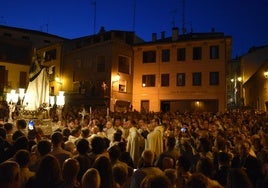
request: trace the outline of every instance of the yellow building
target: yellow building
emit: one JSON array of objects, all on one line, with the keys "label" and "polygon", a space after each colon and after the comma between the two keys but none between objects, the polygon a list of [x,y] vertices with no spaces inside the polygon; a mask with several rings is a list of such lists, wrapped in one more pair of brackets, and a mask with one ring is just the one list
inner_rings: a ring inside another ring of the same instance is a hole
[{"label": "yellow building", "polygon": [[113,111],[122,111],[127,110],[132,100],[133,61],[133,51],[132,47],[133,43],[141,41],[141,39],[137,38],[133,32],[113,30],[106,32],[103,27],[98,34],[74,39],[64,44],[63,60],[61,64],[62,80],[63,78],[62,90],[66,91],[67,98],[67,102],[71,104],[78,104],[96,107],[106,107]]},{"label": "yellow building", "polygon": [[243,94],[245,106],[247,106],[263,111],[267,111],[268,109],[268,46],[263,46],[259,47],[254,47],[249,50],[249,52],[241,57],[241,66],[243,85]]},{"label": "yellow building", "polygon": [[178,28],[172,28],[172,37],[166,38],[162,32],[161,39],[157,39],[155,33],[151,36],[153,41],[133,46],[134,52],[134,66],[133,89],[133,102],[132,100],[133,109],[140,111],[196,111],[224,111],[226,108],[226,64],[231,58],[231,44],[232,40],[230,36],[226,36],[222,33],[213,32],[209,33],[193,33],[178,35]]}]

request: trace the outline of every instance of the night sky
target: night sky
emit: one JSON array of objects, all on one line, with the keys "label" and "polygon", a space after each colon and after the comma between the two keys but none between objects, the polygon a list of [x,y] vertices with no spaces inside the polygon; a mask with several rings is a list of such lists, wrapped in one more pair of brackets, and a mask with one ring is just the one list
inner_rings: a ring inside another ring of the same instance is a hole
[{"label": "night sky", "polygon": [[183,0],[168,0],[45,0],[0,0],[0,25],[30,29],[41,31],[67,38],[75,38],[93,34],[98,32],[103,25],[106,31],[113,30],[135,31],[138,36],[147,41],[151,40],[152,33],[157,33],[158,39],[161,35],[161,31],[165,31],[167,37],[171,35],[171,28],[175,26],[179,28],[181,34],[183,24],[188,32],[210,32],[212,27],[217,32],[222,32],[233,37],[233,57],[242,55],[246,53],[250,47],[257,46],[268,45],[268,0]]}]

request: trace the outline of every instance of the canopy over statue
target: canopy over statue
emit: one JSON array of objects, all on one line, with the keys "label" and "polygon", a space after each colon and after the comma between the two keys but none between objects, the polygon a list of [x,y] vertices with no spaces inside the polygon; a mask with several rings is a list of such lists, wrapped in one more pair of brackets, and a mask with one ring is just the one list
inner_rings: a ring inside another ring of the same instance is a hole
[{"label": "canopy over statue", "polygon": [[43,57],[39,57],[35,49],[34,51],[34,55],[32,59],[32,64],[30,68],[29,75],[29,83],[24,100],[25,109],[28,110],[36,110],[44,104],[44,103],[49,104],[49,81],[46,67],[42,65],[44,61],[45,55],[44,53]]}]

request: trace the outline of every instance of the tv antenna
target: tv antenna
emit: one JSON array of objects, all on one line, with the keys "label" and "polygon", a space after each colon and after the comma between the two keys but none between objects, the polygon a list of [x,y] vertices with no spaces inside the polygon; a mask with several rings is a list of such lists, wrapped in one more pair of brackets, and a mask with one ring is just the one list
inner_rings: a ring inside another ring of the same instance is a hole
[{"label": "tv antenna", "polygon": [[184,35],[186,32],[186,27],[185,24],[186,26],[185,17],[185,0],[182,0],[182,31]]},{"label": "tv antenna", "polygon": [[135,29],[136,15],[136,0],[134,0],[133,7],[133,27],[132,29],[135,33]]},{"label": "tv antenna", "polygon": [[96,34],[96,1],[97,0],[93,1],[92,5],[94,6],[94,24],[93,22],[94,26],[94,33],[92,34]]}]

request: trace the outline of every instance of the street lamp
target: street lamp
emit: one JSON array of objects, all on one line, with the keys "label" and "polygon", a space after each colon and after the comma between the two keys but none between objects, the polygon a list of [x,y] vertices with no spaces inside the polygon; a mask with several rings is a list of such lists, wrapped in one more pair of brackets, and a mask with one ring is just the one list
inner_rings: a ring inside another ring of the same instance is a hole
[{"label": "street lamp", "polygon": [[237,87],[238,83],[242,82],[242,77],[237,77],[235,74],[235,77],[231,79],[231,82],[234,83],[234,94],[233,99],[234,97],[235,106],[237,106],[237,94],[239,88],[239,95],[241,95],[240,90],[240,85],[238,86]]},{"label": "street lamp", "polygon": [[267,80],[268,76],[268,71],[265,71],[264,74],[264,76]]},{"label": "street lamp", "polygon": [[[115,102],[114,91],[114,85],[115,83],[119,83],[120,79],[120,74],[118,73],[117,72],[116,76],[114,76],[112,80],[112,85],[111,98],[111,102],[113,105],[113,109],[114,107],[115,103],[114,100]],[[109,108],[107,108],[107,119],[109,115]],[[119,89],[120,88],[117,88],[117,92]]]},{"label": "street lamp", "polygon": [[60,123],[62,120],[62,110],[65,104],[65,100],[64,91],[59,91],[59,95],[57,96],[56,97],[56,102],[58,113]]}]

